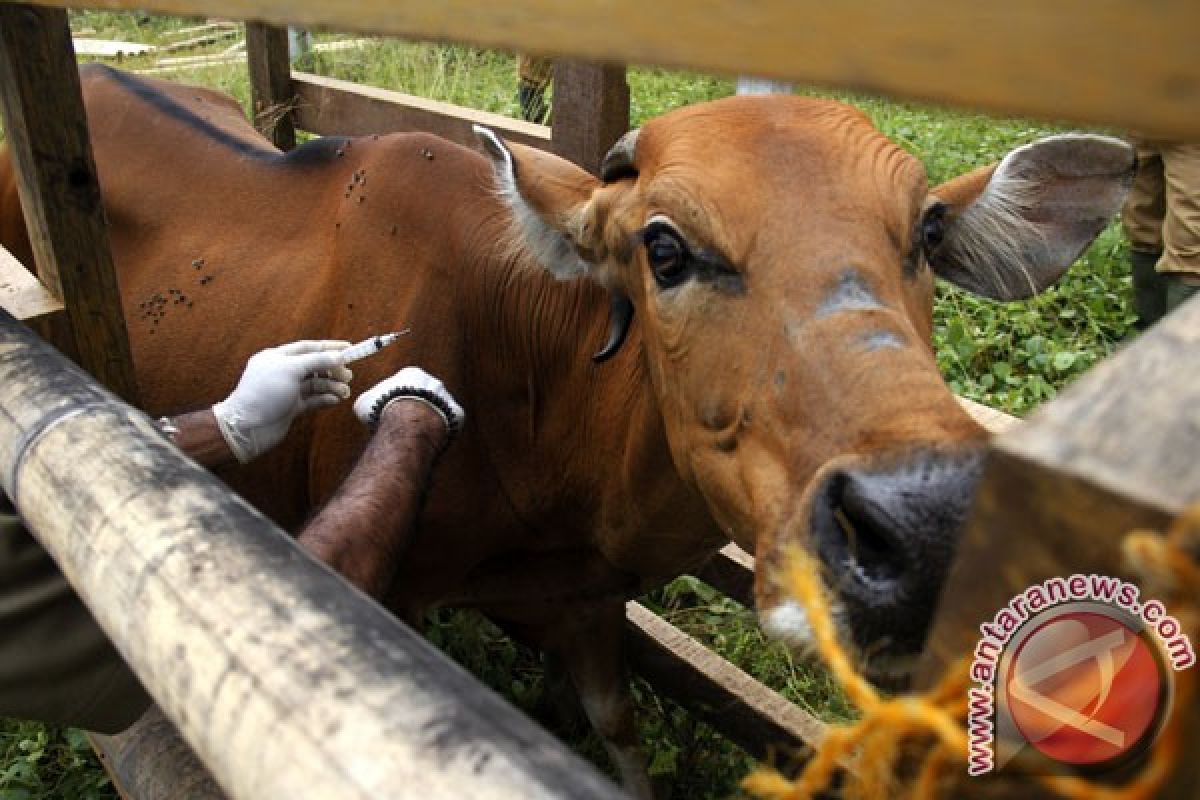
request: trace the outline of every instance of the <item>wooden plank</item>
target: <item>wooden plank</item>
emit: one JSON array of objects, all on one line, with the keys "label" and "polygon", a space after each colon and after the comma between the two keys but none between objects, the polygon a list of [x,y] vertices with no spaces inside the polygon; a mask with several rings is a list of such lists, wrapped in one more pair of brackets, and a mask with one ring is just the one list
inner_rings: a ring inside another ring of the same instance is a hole
[{"label": "wooden plank", "polygon": [[253,22],[246,25],[246,43],[255,126],[281,150],[287,151],[296,148],[294,120],[295,91],[292,85],[287,33],[287,28]]},{"label": "wooden plank", "polygon": [[1159,0],[1150,7],[1139,0],[1010,0],[1004,3],[876,0],[777,0],[755,3],[721,0],[697,4],[688,0],[612,0],[602,3],[563,3],[552,0],[446,0],[436,3],[396,3],[391,0],[333,3],[322,0],[39,0],[47,4],[149,10],[175,14],[200,12],[302,26],[466,42],[536,54],[632,64],[661,64],[732,74],[745,74],[908,97],[1009,113],[1137,129],[1153,135],[1192,140],[1200,138],[1200,52],[1193,33],[1200,28],[1200,5],[1193,0]]},{"label": "wooden plank", "polygon": [[[155,60],[155,67],[179,67],[200,65],[205,66],[211,63],[234,63],[247,57],[241,51],[247,47],[245,41],[239,41],[223,52],[194,56],[165,57]],[[314,52],[336,52],[361,48],[375,40],[359,38],[359,39],[344,40],[317,43],[310,49]]]},{"label": "wooden plank", "polygon": [[176,40],[186,37],[207,33],[220,30],[231,29],[236,30],[238,26],[234,23],[228,22],[208,22],[203,24],[181,28],[166,32],[162,35],[166,38]]},{"label": "wooden plank", "polygon": [[93,39],[73,39],[73,47],[77,55],[114,58],[139,55],[156,51],[156,47],[152,45],[121,41]]},{"label": "wooden plank", "polygon": [[6,3],[0,5],[0,97],[4,113],[4,126],[16,169],[20,199],[29,230],[39,276],[64,304],[82,366],[128,401],[136,403],[136,383],[90,143],[65,11]]},{"label": "wooden plank", "polygon": [[158,708],[153,705],[140,719],[123,732],[114,735],[88,734],[89,739],[103,766],[123,800],[167,800],[174,798],[193,800],[227,800],[227,795],[219,788],[211,774]]},{"label": "wooden plank", "polygon": [[176,52],[187,49],[192,49],[213,44],[239,35],[239,30],[235,27],[222,27],[222,28],[191,38],[163,45],[156,49],[162,52]]},{"label": "wooden plank", "polygon": [[[1200,499],[1200,322],[1200,301],[1193,300],[1091,371],[1015,429],[994,440],[959,553],[943,595],[953,600],[941,604],[919,672],[922,684],[932,684],[950,662],[975,648],[981,623],[990,621],[1010,600],[1031,585],[1052,577],[1097,574],[1133,579],[1120,551],[1125,534],[1134,529],[1163,530],[1173,517]],[[1193,798],[1200,794],[1200,752],[1195,745],[1200,729],[1200,704],[1180,711],[1194,720],[1182,768],[1171,780],[1170,797]]]},{"label": "wooden plank", "polygon": [[748,608],[755,608],[753,587],[755,563],[754,557],[736,544],[731,542],[715,554],[712,558],[693,573],[698,578]]},{"label": "wooden plank", "polygon": [[236,65],[245,63],[245,56],[207,60],[193,63],[149,68],[132,71],[136,74],[143,75],[166,75],[207,69],[224,66]]},{"label": "wooden plank", "polygon": [[10,316],[0,311],[0,487],[12,500],[152,697],[232,798],[284,800],[307,797],[373,800],[398,794],[430,800],[476,797],[485,800],[617,800],[626,796],[591,767],[379,606],[299,550],[294,541],[167,441],[148,417],[116,399]]},{"label": "wooden plank", "polygon": [[160,67],[182,67],[200,65],[215,62],[235,62],[246,59],[243,54],[232,54],[233,56],[221,53],[213,53],[195,56],[181,56],[156,59],[155,66]]},{"label": "wooden plank", "polygon": [[570,60],[555,61],[552,124],[553,151],[597,175],[604,156],[619,137],[629,129],[629,90],[623,66],[606,65]]},{"label": "wooden plank", "polygon": [[825,724],[814,716],[757,681],[704,646],[636,602],[627,603],[626,633],[631,662],[637,672],[647,678],[657,691],[677,701],[759,759],[781,754],[788,755],[805,746],[818,746],[825,736]]},{"label": "wooden plank", "polygon": [[957,397],[959,403],[972,417],[976,422],[993,435],[999,435],[1017,427],[1021,420],[1004,412],[976,402],[964,397]]},{"label": "wooden plank", "polygon": [[507,140],[543,149],[550,149],[550,131],[548,127],[424,98],[305,73],[295,72],[292,81],[301,102],[297,110],[297,124],[299,128],[323,135],[357,136],[402,131],[426,131],[474,148],[475,137],[471,129],[474,124],[486,125]]},{"label": "wooden plank", "polygon": [[63,312],[64,306],[48,289],[5,249],[0,246],[0,307],[18,319],[27,322]]}]

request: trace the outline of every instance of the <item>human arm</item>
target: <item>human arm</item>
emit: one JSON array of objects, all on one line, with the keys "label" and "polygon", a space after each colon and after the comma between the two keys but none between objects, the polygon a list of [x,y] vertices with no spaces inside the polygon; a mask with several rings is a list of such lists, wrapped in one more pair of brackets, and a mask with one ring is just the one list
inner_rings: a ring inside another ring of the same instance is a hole
[{"label": "human arm", "polygon": [[160,420],[160,427],[163,431],[180,450],[205,467],[216,467],[235,460],[236,456],[221,432],[215,416],[210,408],[202,411],[187,413]]},{"label": "human arm", "polygon": [[405,547],[410,542],[435,463],[462,422],[463,410],[437,379],[415,368],[408,368],[364,393],[354,405],[359,418],[375,430],[357,464],[329,503],[309,522],[297,539],[306,552],[325,562],[366,593],[380,599],[392,583]]},{"label": "human arm", "polygon": [[264,350],[251,357],[236,388],[227,399],[206,410],[183,414],[159,422],[163,430],[179,448],[204,466],[215,467],[236,459],[244,463],[280,443],[295,417],[309,410],[330,406],[349,396],[352,373],[340,364],[339,354],[350,342],[304,340]]}]

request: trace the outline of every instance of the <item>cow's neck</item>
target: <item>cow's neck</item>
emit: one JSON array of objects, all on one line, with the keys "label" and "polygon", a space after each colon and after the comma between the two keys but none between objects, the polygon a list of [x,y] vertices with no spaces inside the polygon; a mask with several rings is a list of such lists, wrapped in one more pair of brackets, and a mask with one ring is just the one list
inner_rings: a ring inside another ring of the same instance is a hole
[{"label": "cow's neck", "polygon": [[702,496],[679,478],[669,454],[661,414],[648,376],[636,321],[621,351],[607,363],[595,364],[590,357],[604,343],[608,322],[607,293],[586,279],[560,283],[522,255],[493,253],[478,265],[480,292],[471,344],[487,351],[474,389],[490,417],[480,429],[510,501],[525,522],[550,535],[558,521],[590,520],[595,543],[615,565],[651,578],[673,576],[724,542],[709,515]]}]

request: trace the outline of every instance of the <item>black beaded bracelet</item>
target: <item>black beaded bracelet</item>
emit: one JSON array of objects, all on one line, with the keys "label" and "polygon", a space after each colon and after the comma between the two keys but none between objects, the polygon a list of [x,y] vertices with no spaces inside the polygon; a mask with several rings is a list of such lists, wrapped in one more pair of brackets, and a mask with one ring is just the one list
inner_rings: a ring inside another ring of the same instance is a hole
[{"label": "black beaded bracelet", "polygon": [[368,416],[370,429],[375,430],[381,421],[383,410],[394,400],[402,398],[410,398],[424,402],[433,408],[443,419],[450,439],[454,438],[461,428],[462,420],[452,409],[445,399],[435,392],[425,389],[413,387],[396,387],[384,393],[375,401]]}]

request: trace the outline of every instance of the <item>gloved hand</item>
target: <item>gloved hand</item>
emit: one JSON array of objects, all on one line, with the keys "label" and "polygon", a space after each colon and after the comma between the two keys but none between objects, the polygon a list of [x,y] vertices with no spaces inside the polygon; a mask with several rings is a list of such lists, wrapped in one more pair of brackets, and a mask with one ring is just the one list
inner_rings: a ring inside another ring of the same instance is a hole
[{"label": "gloved hand", "polygon": [[239,461],[245,463],[272,448],[284,438],[294,418],[303,412],[333,405],[349,396],[352,372],[340,364],[340,352],[351,344],[344,341],[318,341],[304,340],[264,350],[251,357],[236,388],[227,399],[214,405],[212,409],[224,438]]},{"label": "gloved hand", "polygon": [[424,403],[435,410],[445,422],[448,433],[452,436],[460,430],[465,416],[463,409],[440,381],[420,368],[410,366],[387,378],[361,394],[354,403],[354,410],[359,419],[373,430],[379,424],[384,408],[393,401],[402,398],[413,399]]}]

